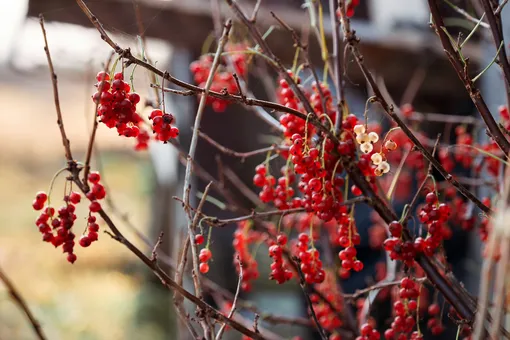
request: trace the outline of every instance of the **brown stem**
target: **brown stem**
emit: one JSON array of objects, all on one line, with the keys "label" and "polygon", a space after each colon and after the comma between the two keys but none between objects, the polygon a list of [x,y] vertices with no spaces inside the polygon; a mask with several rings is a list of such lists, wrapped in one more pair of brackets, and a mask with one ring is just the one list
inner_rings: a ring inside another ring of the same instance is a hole
[{"label": "brown stem", "polygon": [[40,324],[31,311],[28,304],[12,282],[0,267],[0,281],[2,281],[7,289],[8,292],[11,296],[13,300],[20,308],[23,311],[32,327],[37,336],[41,340],[45,340],[47,339],[42,329]]},{"label": "brown stem", "polygon": [[73,160],[72,154],[70,146],[70,142],[66,135],[62,115],[59,98],[58,87],[58,82],[51,57],[47,39],[43,16],[41,13],[40,17],[40,24],[44,39],[45,44],[44,49],[46,55],[51,77],[52,84],[53,90],[54,101],[57,115],[57,124],[61,133],[62,141],[64,147],[66,159],[70,164]]},{"label": "brown stem", "polygon": [[428,0],[429,5],[436,33],[440,38],[441,42],[447,56],[459,78],[463,83],[474,104],[485,122],[492,138],[506,155],[508,155],[510,151],[510,144],[499,128],[487,106],[478,88],[476,88],[471,80],[467,71],[467,63],[464,65],[458,51],[453,46],[448,36],[444,30],[445,26],[439,10],[438,1],[436,0]]}]

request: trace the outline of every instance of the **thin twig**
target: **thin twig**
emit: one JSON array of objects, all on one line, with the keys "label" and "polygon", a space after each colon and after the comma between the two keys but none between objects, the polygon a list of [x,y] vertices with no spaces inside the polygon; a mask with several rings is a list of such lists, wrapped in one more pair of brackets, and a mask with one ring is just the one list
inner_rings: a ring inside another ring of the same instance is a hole
[{"label": "thin twig", "polygon": [[220,144],[203,132],[199,130],[198,135],[202,138],[222,152],[227,155],[228,155],[240,158],[242,163],[245,159],[250,157],[262,154],[267,154],[267,152],[278,151],[287,151],[289,147],[288,146],[280,145],[275,144],[271,146],[255,150],[246,152],[238,152],[230,149]]},{"label": "thin twig", "polygon": [[316,325],[316,327],[320,335],[322,340],[327,340],[328,338],[325,331],[320,323],[313,307],[313,303],[312,302],[309,294],[307,291],[305,278],[300,266],[299,259],[297,258],[292,259],[297,262],[296,268],[299,276],[299,282],[309,309],[311,315]]},{"label": "thin twig", "polygon": [[504,6],[508,3],[508,0],[503,0],[499,5],[495,11],[494,12],[495,15],[500,15],[502,10],[503,10]]},{"label": "thin twig", "polygon": [[493,10],[493,8],[489,0],[480,0],[484,8],[496,48],[499,51],[498,56],[498,64],[501,68],[503,72],[506,91],[507,97],[507,102],[510,106],[510,65],[507,57],[502,28],[501,18],[500,15],[496,15]]},{"label": "thin twig", "polygon": [[[372,291],[386,288],[401,284],[401,280],[395,280],[397,281],[384,282],[380,282],[369,287],[364,289],[358,290],[357,289],[355,293],[349,294],[342,294],[345,299],[355,300],[361,296],[362,296]],[[428,280],[426,279],[428,278],[418,278],[414,280],[417,283],[423,283]]]},{"label": "thin twig", "polygon": [[158,237],[156,244],[155,244],[151,253],[151,261],[156,262],[157,262],[158,255],[157,253],[159,248],[163,242],[164,231],[161,231]]},{"label": "thin twig", "polygon": [[205,87],[205,91],[200,101],[197,112],[194,125],[194,130],[192,136],[188,154],[184,181],[183,192],[184,209],[188,220],[188,234],[192,253],[193,267],[193,279],[196,295],[200,297],[201,293],[200,280],[198,274],[198,257],[196,243],[194,237],[194,233],[192,229],[192,223],[191,212],[189,208],[191,185],[192,161],[195,157],[196,149],[198,141],[198,131],[200,127],[202,115],[204,111],[209,90],[212,84],[216,70],[219,64],[222,51],[228,40],[228,36],[232,25],[232,21],[228,20],[225,25],[224,30],[217,49]]},{"label": "thin twig", "polygon": [[58,83],[57,76],[55,72],[49,49],[46,32],[44,24],[44,19],[41,13],[40,18],[40,24],[44,39],[44,50],[46,55],[50,73],[53,88],[53,92],[54,100],[57,116],[57,124],[59,128],[62,139],[62,142],[64,147],[66,159],[70,164],[73,160],[72,154],[70,146],[70,142],[66,135],[62,115],[60,104],[58,89]]},{"label": "thin twig", "polygon": [[[234,296],[234,299],[232,304],[231,309],[228,315],[229,318],[232,318],[236,310],[239,296],[243,279],[243,264],[238,254],[236,258],[239,266],[239,277],[236,292]],[[225,322],[221,327],[217,334],[216,339],[216,340],[220,340],[221,339],[226,326]],[[255,331],[258,333],[257,329]]]},{"label": "thin twig", "polygon": [[32,327],[37,336],[41,340],[45,340],[47,339],[43,331],[39,322],[35,317],[29,308],[28,304],[12,282],[0,267],[0,281],[2,281],[7,289],[8,292],[11,296],[13,300],[19,307],[23,311]]},{"label": "thin twig", "polygon": [[453,47],[449,37],[444,29],[445,26],[439,10],[438,0],[428,0],[429,5],[431,12],[434,28],[440,39],[447,56],[459,78],[463,83],[479,113],[486,124],[491,136],[505,154],[508,155],[510,151],[510,144],[499,128],[485,102],[479,90],[474,85],[467,72],[467,65],[464,64],[458,50]]},{"label": "thin twig", "polygon": [[330,20],[332,30],[333,52],[334,63],[333,61],[335,78],[334,77],[337,102],[335,121],[335,130],[337,134],[339,134],[342,124],[343,111],[345,100],[344,86],[342,77],[343,75],[343,53],[340,53],[341,48],[340,35],[340,21],[337,15],[338,2],[335,0],[329,0]]}]

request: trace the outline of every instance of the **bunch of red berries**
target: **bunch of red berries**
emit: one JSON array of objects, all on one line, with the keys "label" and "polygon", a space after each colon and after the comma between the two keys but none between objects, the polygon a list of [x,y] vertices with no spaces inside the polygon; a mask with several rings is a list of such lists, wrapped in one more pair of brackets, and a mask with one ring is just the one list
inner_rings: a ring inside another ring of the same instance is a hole
[{"label": "bunch of red berries", "polygon": [[[223,58],[214,76],[210,90],[217,92],[222,92],[224,88],[229,93],[234,93],[238,91],[236,82],[233,76],[228,71],[226,58]],[[190,69],[194,76],[195,83],[199,86],[203,88],[210,73],[213,62],[213,57],[210,55],[203,55],[198,59],[190,64]],[[240,52],[246,49],[245,44],[227,44],[225,51],[229,53],[236,74],[240,77],[245,77],[247,74],[247,65],[246,54]],[[206,103],[211,105],[214,111],[219,112],[225,111],[229,103],[227,100],[216,98],[209,96]]]},{"label": "bunch of red berries", "polygon": [[342,326],[342,320],[338,314],[341,313],[345,305],[344,299],[342,295],[339,291],[333,273],[328,271],[325,280],[321,283],[314,286],[315,290],[323,296],[326,301],[322,300],[319,295],[314,293],[310,294],[310,299],[312,303],[312,307],[318,319],[321,326],[326,330],[331,333],[328,339],[331,340],[341,340],[341,337],[335,330]]},{"label": "bunch of red berries", "polygon": [[[43,210],[37,219],[36,224],[43,235],[43,241],[52,243],[56,247],[62,246],[64,252],[68,254],[67,259],[70,263],[74,263],[78,257],[74,253],[75,240],[75,235],[72,230],[74,223],[77,218],[75,213],[76,207],[81,201],[81,194],[72,190],[70,193],[64,196],[65,205],[59,208],[55,217],[55,209],[49,205],[45,207],[48,197],[47,193],[41,192],[37,193],[36,198],[33,203],[34,210]],[[98,240],[98,233],[99,227],[93,214],[101,211],[101,204],[97,201],[102,199],[106,196],[106,192],[103,186],[99,183],[100,179],[99,173],[95,172],[91,172],[87,178],[92,188],[86,195],[90,201],[87,233],[81,236],[79,243],[82,247],[87,247],[93,242]]]},{"label": "bunch of red berries", "polygon": [[344,277],[351,270],[358,272],[363,269],[363,263],[356,258],[357,252],[355,246],[360,244],[361,240],[360,236],[357,230],[353,216],[347,214],[346,208],[343,205],[342,210],[342,215],[337,219],[338,225],[338,230],[337,234],[338,238],[338,244],[345,248],[339,252],[338,256],[341,261],[341,266],[347,273],[344,273]]},{"label": "bunch of red berries", "polygon": [[443,203],[439,204],[437,196],[435,192],[429,192],[426,196],[426,203],[422,208],[418,216],[421,223],[423,223],[427,226],[428,234],[424,241],[424,245],[423,252],[429,256],[433,254],[434,252],[440,245],[444,239],[448,239],[452,236],[452,232],[445,223],[448,219],[450,214],[450,209],[447,204]]},{"label": "bunch of red berries", "polygon": [[272,258],[270,278],[271,280],[275,280],[278,284],[282,284],[289,280],[293,277],[293,273],[289,270],[287,265],[283,258],[283,248],[287,242],[287,238],[281,235],[277,240],[277,244],[270,245],[269,250],[269,256]]},{"label": "bunch of red berries", "polygon": [[381,336],[378,330],[374,328],[371,324],[367,322],[360,326],[360,336],[357,337],[356,340],[379,340]]},{"label": "bunch of red berries", "polygon": [[413,330],[416,325],[416,315],[418,307],[418,303],[417,300],[420,295],[419,285],[414,282],[411,278],[405,277],[400,281],[400,288],[398,292],[397,300],[393,304],[395,316],[390,328],[386,330],[384,334],[386,339],[389,340],[393,339],[402,340],[407,339],[409,334],[411,335],[411,339],[420,340],[424,338],[418,331],[413,332]]},{"label": "bunch of red berries", "polygon": [[430,318],[427,322],[427,326],[430,330],[432,334],[437,336],[444,332],[445,329],[441,321],[440,314],[440,306],[436,303],[434,303],[429,305],[428,310],[428,314]]},{"label": "bunch of red berries", "polygon": [[[138,137],[142,130],[141,127],[142,119],[136,111],[136,105],[140,100],[140,96],[134,92],[129,93],[131,89],[129,84],[123,80],[125,78],[121,72],[114,75],[114,80],[110,82],[110,77],[106,72],[102,71],[97,74],[96,78],[98,82],[95,86],[99,89],[92,97],[94,102],[98,104],[97,113],[101,122],[110,128],[116,128],[119,135],[134,138]],[[140,144],[137,149],[143,148],[143,144]]]},{"label": "bunch of red berries", "polygon": [[238,275],[240,272],[239,262],[235,260],[238,256],[243,268],[243,274],[241,288],[245,291],[249,292],[251,289],[251,281],[255,280],[259,277],[258,264],[249,249],[249,244],[260,237],[260,235],[252,230],[251,229],[251,223],[248,221],[243,221],[238,224],[238,228],[234,234],[233,247],[236,252],[234,255],[234,262]]},{"label": "bunch of red berries", "polygon": [[303,233],[298,234],[297,252],[298,251],[297,255],[300,261],[300,268],[304,276],[306,283],[311,284],[318,283],[322,283],[325,279],[326,274],[321,260],[319,251],[314,247],[309,248],[310,238],[309,234]]},{"label": "bunch of red berries", "polygon": [[199,260],[200,264],[199,267],[199,271],[204,274],[208,272],[210,268],[208,262],[212,257],[212,252],[207,248],[202,248],[199,254]]},{"label": "bunch of red berries", "polygon": [[159,109],[155,109],[150,113],[149,119],[152,120],[152,128],[156,138],[158,140],[166,143],[169,140],[175,138],[179,135],[179,129],[176,127],[172,127],[171,125],[174,121],[174,117],[172,114],[164,113]]}]

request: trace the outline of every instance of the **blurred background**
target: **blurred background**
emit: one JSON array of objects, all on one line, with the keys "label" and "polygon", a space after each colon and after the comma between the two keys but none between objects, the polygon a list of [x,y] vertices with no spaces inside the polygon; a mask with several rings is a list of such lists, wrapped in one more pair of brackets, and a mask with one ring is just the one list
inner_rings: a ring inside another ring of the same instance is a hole
[{"label": "blurred background", "polygon": [[[66,128],[75,158],[81,160],[86,151],[94,109],[90,96],[94,91],[95,76],[111,51],[92,27],[73,0],[0,0],[0,137],[0,266],[23,294],[50,339],[175,339],[171,297],[125,248],[101,232],[99,241],[89,248],[77,250],[78,260],[74,265],[68,264],[60,251],[42,242],[34,224],[37,215],[30,206],[36,191],[47,189],[54,174],[65,165],[42,37],[37,16],[41,12],[47,20],[47,35],[59,82],[60,100]],[[367,64],[384,83],[397,105],[409,99],[410,83],[418,87],[411,99],[418,111],[471,115],[474,111],[470,100],[444,56],[438,40],[428,26],[428,8],[425,0],[361,0],[352,23],[362,41],[362,50]],[[170,196],[182,194],[182,170],[174,149],[167,145],[151,145],[149,152],[134,152],[132,141],[117,136],[115,132],[99,126],[96,159],[93,168],[100,169],[116,208],[113,214],[122,231],[141,248],[150,252],[134,231],[133,226],[154,243],[160,231],[166,232],[163,251],[170,255],[175,253],[175,241],[184,223],[178,207]],[[170,71],[179,78],[191,81],[187,65],[199,56],[204,42],[213,30],[210,0],[139,0],[103,0],[86,2],[118,44],[139,53],[138,35],[142,21],[147,51],[158,67]],[[220,143],[240,151],[252,150],[264,144],[258,136],[268,133],[267,126],[242,108],[234,106],[221,115],[208,111],[204,117],[203,130]],[[301,314],[300,290],[295,286],[275,289],[275,284],[266,282],[267,273],[261,269],[260,294],[250,296],[264,309],[289,316]],[[23,315],[0,283],[0,339],[36,339]],[[301,7],[303,1],[285,0],[263,1],[258,20],[262,28],[275,25],[269,11],[274,11],[296,29],[307,31],[308,15]],[[186,148],[196,104],[195,99],[166,97],[181,130],[180,143]],[[232,274],[232,254],[225,250],[213,252],[215,259],[210,276],[219,283],[232,289],[237,279]],[[351,108],[361,111],[369,93],[357,68],[352,64],[347,72]],[[482,65],[491,60],[496,49],[478,33],[465,48],[472,65]],[[494,113],[500,102],[503,87],[497,71],[491,68],[483,80],[488,102]],[[291,63],[294,52],[286,32],[276,31],[269,38],[270,44],[286,63]],[[214,175],[218,175],[215,148],[200,142],[197,160]],[[246,183],[250,183],[258,158],[239,165],[238,160],[225,158],[224,164],[231,167]],[[445,4],[442,8],[454,32],[467,32],[475,26]],[[140,67],[135,72],[136,91],[144,98],[149,98],[149,78]],[[214,246],[220,249],[230,248],[233,227],[217,234]],[[260,79],[254,79],[252,84],[257,97],[270,97]],[[471,1],[451,1],[475,14],[480,10]],[[311,38],[312,60],[319,62],[321,57],[315,41]],[[260,251],[261,268],[268,266],[267,252]],[[63,190],[64,178],[59,178],[54,189],[55,195]],[[479,262],[474,254],[461,265],[470,266]],[[229,216],[211,206],[206,208],[209,213]],[[243,8],[251,11],[254,2],[242,0]],[[220,12],[224,17],[232,15],[226,7],[220,5]],[[197,191],[201,191],[204,183],[196,182]],[[293,333],[307,335],[304,330],[296,329]],[[327,25],[326,32],[330,36],[331,28]]]}]

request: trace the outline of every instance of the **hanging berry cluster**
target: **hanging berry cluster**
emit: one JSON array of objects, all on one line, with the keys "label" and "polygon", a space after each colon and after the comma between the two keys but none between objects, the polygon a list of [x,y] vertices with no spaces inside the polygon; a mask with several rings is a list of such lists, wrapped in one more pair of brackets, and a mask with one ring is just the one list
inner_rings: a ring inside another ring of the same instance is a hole
[{"label": "hanging berry cluster", "polygon": [[[271,280],[275,280],[278,284],[282,284],[289,280],[293,277],[292,271],[288,268],[288,264],[286,262],[283,258],[283,247],[285,247],[287,243],[287,239],[286,235],[280,234],[277,238],[277,243],[269,246],[269,255],[273,261],[270,266],[271,270],[270,277]],[[270,240],[270,244],[272,243]]]},{"label": "hanging berry cluster", "polygon": [[448,219],[450,214],[450,209],[448,205],[444,203],[439,204],[437,196],[435,192],[429,192],[426,196],[426,203],[422,208],[418,216],[421,223],[426,225],[428,233],[424,241],[423,250],[424,253],[429,256],[433,254],[435,250],[440,246],[443,240],[448,239],[452,236],[452,232],[445,223]]},{"label": "hanging berry cluster", "polygon": [[172,114],[164,113],[160,109],[155,109],[150,114],[149,118],[152,122],[152,129],[155,134],[155,138],[158,140],[166,143],[168,140],[176,138],[179,134],[179,129],[170,125],[174,122],[174,117]]},{"label": "hanging berry cluster", "polygon": [[199,271],[204,274],[208,272],[209,272],[210,267],[208,263],[208,262],[212,257],[212,253],[208,247],[201,249],[200,253],[199,254],[199,260],[200,264],[199,267]]},{"label": "hanging berry cluster", "polygon": [[[236,82],[232,74],[228,70],[227,60],[224,56],[215,74],[210,90],[217,92],[222,92],[224,88],[229,93],[235,93],[238,91]],[[241,52],[248,47],[244,44],[236,44],[228,43],[225,48],[225,52],[230,56],[235,72],[239,77],[244,78],[247,74],[247,54]],[[194,76],[194,81],[200,87],[204,88],[212,66],[214,57],[211,55],[203,55],[198,59],[190,64],[190,69]],[[207,104],[210,104],[215,112],[221,112],[225,111],[229,103],[228,101],[212,97],[207,97]]]},{"label": "hanging berry cluster", "polygon": [[124,81],[123,73],[116,73],[112,82],[108,73],[101,71],[96,76],[97,81],[96,86],[98,90],[92,97],[93,101],[98,105],[96,114],[100,117],[100,121],[110,129],[116,128],[119,135],[131,138],[137,138],[138,143],[135,147],[136,150],[143,150],[147,148],[148,136],[147,132],[142,127],[143,120],[136,111],[136,105],[140,100],[140,96],[136,93],[131,91],[130,85]]},{"label": "hanging berry cluster", "polygon": [[[43,241],[51,243],[56,247],[62,246],[63,252],[67,254],[67,262],[74,263],[78,257],[74,254],[75,239],[75,235],[72,230],[77,217],[75,213],[76,207],[81,201],[81,196],[79,192],[71,191],[62,198],[65,204],[57,210],[57,216],[55,216],[55,209],[49,205],[48,195],[44,192],[38,192],[32,205],[34,210],[42,212],[36,220],[36,224],[43,237]],[[80,237],[79,244],[83,247],[87,247],[93,242],[98,240],[98,233],[99,227],[93,214],[101,211],[101,204],[97,201],[105,198],[106,192],[103,186],[99,183],[100,179],[99,173],[95,172],[91,172],[88,177],[88,180],[92,186],[91,190],[87,193],[87,197],[91,202],[89,206],[89,216],[87,222],[87,231]]]},{"label": "hanging berry cluster", "polygon": [[334,272],[328,271],[323,282],[314,286],[315,290],[323,296],[326,301],[320,298],[318,294],[314,293],[310,294],[310,299],[312,303],[312,307],[317,317],[322,328],[331,333],[328,340],[342,340],[341,336],[335,331],[344,324],[341,318],[341,314],[345,305],[344,297],[340,293],[334,277]]},{"label": "hanging berry cluster", "polygon": [[233,247],[235,251],[234,258],[234,263],[237,273],[240,274],[239,262],[236,260],[239,256],[239,260],[242,264],[243,268],[243,274],[241,286],[242,290],[247,292],[251,291],[252,286],[251,281],[255,280],[259,277],[258,264],[254,256],[250,253],[249,245],[260,239],[261,235],[251,229],[251,221],[242,221],[237,224],[237,229],[234,234]]},{"label": "hanging berry cluster", "polygon": [[410,334],[410,339],[417,340],[423,340],[423,335],[418,331],[412,331],[416,325],[416,316],[418,309],[418,299],[420,295],[420,289],[418,284],[408,277],[404,277],[400,282],[400,288],[397,294],[397,299],[393,304],[393,308],[395,315],[391,327],[385,331],[384,335],[387,340],[395,339],[400,340],[408,339]]}]

